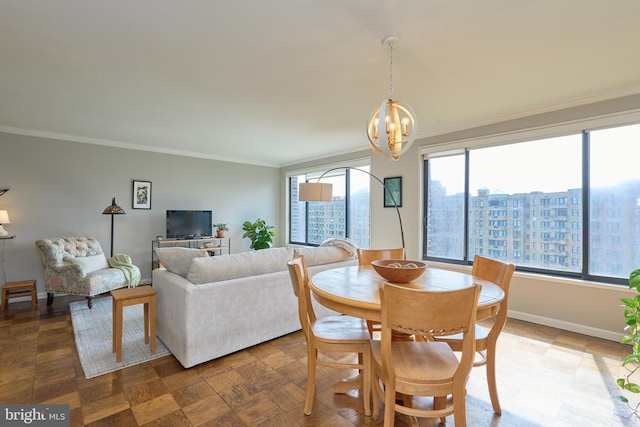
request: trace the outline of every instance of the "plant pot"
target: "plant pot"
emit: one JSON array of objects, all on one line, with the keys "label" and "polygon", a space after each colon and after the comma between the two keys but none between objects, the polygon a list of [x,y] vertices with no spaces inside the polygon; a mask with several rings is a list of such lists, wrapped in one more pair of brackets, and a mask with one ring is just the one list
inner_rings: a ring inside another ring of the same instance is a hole
[{"label": "plant pot", "polygon": [[223,230],[217,230],[217,237],[220,238],[224,238],[225,236],[225,231]]}]

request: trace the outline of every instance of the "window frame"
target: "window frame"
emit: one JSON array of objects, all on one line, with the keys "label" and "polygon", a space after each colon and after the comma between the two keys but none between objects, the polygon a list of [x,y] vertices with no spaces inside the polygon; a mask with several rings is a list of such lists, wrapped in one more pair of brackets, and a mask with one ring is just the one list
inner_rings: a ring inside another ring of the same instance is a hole
[{"label": "window frame", "polygon": [[[422,217],[424,226],[421,235],[421,256],[423,260],[458,265],[472,265],[473,254],[469,253],[469,151],[475,149],[513,144],[580,133],[582,134],[582,188],[580,193],[582,210],[581,222],[578,229],[567,223],[572,240],[577,232],[582,240],[580,245],[581,259],[580,272],[554,270],[517,266],[517,271],[561,277],[581,279],[585,281],[624,285],[628,284],[628,278],[622,278],[589,274],[590,190],[589,133],[592,131],[640,124],[640,110],[633,110],[606,116],[561,123],[509,132],[430,145],[421,147],[423,183],[422,200]],[[463,254],[462,260],[437,257],[427,255],[428,194],[429,182],[428,160],[444,156],[461,154],[465,156],[465,199]],[[565,200],[567,205],[571,201]]]}]

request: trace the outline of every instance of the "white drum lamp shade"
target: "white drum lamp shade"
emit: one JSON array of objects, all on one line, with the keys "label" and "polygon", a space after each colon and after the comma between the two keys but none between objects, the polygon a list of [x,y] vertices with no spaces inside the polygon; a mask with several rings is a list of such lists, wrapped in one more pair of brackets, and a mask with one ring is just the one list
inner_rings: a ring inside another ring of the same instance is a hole
[{"label": "white drum lamp shade", "polygon": [[332,184],[328,183],[300,183],[299,188],[298,201],[305,201],[328,202],[332,201]]}]

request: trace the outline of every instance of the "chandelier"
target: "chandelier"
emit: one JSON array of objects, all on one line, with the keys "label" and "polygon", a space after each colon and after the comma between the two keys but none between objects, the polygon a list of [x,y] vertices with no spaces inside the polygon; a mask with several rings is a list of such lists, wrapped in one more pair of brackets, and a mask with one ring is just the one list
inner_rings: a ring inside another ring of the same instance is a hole
[{"label": "chandelier", "polygon": [[392,72],[393,62],[393,45],[400,42],[400,38],[391,34],[382,40],[382,45],[388,47],[390,54],[389,77],[389,98],[382,101],[381,105],[373,111],[368,121],[367,128],[367,134],[371,150],[378,154],[382,154],[390,160],[397,160],[411,145],[415,139],[417,126],[416,116],[411,107],[406,103],[392,99],[393,95],[393,76]]}]

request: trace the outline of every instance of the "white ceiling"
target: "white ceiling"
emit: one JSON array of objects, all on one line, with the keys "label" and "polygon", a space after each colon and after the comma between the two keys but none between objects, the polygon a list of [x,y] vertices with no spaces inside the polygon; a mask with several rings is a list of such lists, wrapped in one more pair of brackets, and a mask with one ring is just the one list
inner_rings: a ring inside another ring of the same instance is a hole
[{"label": "white ceiling", "polygon": [[394,97],[410,104],[418,115],[420,137],[640,92],[640,24],[640,0],[125,0],[1,0],[0,5],[0,131],[181,154],[260,165],[277,166],[367,148],[365,124],[372,110],[389,94],[389,54],[380,43],[384,35],[395,34],[403,40],[394,51]]}]

